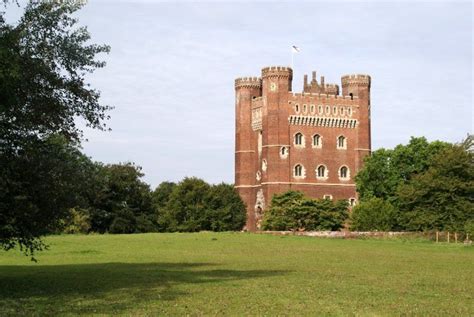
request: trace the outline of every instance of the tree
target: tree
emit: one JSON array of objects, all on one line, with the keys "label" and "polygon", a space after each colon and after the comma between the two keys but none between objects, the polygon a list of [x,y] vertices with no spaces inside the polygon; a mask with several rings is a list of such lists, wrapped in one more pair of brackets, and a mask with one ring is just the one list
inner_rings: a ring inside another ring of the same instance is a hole
[{"label": "tree", "polygon": [[[176,183],[172,182],[163,182],[155,188],[155,190],[151,193],[152,205],[157,218],[160,219],[165,212],[168,201],[171,194],[173,190],[176,186]],[[165,223],[158,221],[158,231],[166,231],[166,228],[161,226]]]},{"label": "tree", "polygon": [[112,233],[128,233],[148,231],[156,220],[152,205],[151,193],[148,185],[140,179],[145,175],[141,171],[141,167],[137,166],[132,163],[125,163],[123,164],[113,164],[101,166],[97,182],[100,187],[96,192],[90,203],[89,209],[91,220],[91,230],[103,233],[109,231]]},{"label": "tree", "polygon": [[206,210],[202,225],[202,229],[216,231],[228,231],[241,230],[245,224],[246,218],[246,209],[244,204],[233,185],[222,183],[220,184],[211,186],[211,187],[206,198]]},{"label": "tree", "polygon": [[84,206],[88,203],[84,201],[93,185],[91,181],[96,170],[94,164],[73,145],[60,136],[52,136],[43,141],[24,145],[18,154],[0,153],[0,243],[6,251],[18,245],[27,253],[42,249],[45,245],[37,238],[42,235],[56,231],[63,226],[62,220],[67,218],[70,208],[77,206]]},{"label": "tree", "polygon": [[338,230],[343,227],[344,223],[348,216],[348,202],[344,200],[337,201],[337,202],[327,199],[318,200],[305,197],[303,193],[296,191],[288,191],[281,194],[277,194],[273,196],[270,207],[265,213],[262,223],[263,228],[267,230]]},{"label": "tree", "polygon": [[166,231],[194,232],[204,230],[203,223],[207,207],[206,198],[209,194],[210,186],[204,181],[195,177],[190,178],[186,177],[174,187],[167,204],[164,213],[160,214],[160,220],[159,218],[160,227],[166,228]]},{"label": "tree", "polygon": [[389,202],[380,198],[374,197],[360,203],[353,208],[351,216],[352,223],[351,224],[351,229],[358,231],[390,231],[399,229],[398,220],[399,215],[397,209]]},{"label": "tree", "polygon": [[[76,123],[81,119],[88,126],[101,130],[105,129],[104,121],[110,108],[99,103],[100,94],[87,84],[85,76],[104,66],[104,62],[95,60],[96,54],[110,51],[108,46],[89,44],[90,36],[85,27],[77,27],[77,20],[70,16],[81,7],[80,1],[30,1],[21,19],[14,25],[7,24],[0,13],[0,182],[1,189],[0,214],[0,244],[6,251],[17,245],[29,254],[43,247],[40,236],[57,228],[68,209],[77,205],[76,182],[82,182],[81,174],[90,167],[88,162],[76,152],[82,134]],[[62,141],[54,140],[57,135]]]},{"label": "tree", "polygon": [[416,138],[412,137],[410,141],[407,145],[398,145],[393,150],[381,149],[373,152],[371,156],[366,157],[363,168],[359,172],[355,178],[357,189],[361,201],[376,197],[387,200],[396,205],[397,196],[396,192],[399,185],[407,183],[414,176],[422,173],[428,169],[431,158],[449,145],[447,143],[436,141],[429,143],[424,137]]},{"label": "tree", "polygon": [[474,221],[474,154],[461,145],[449,145],[433,157],[426,172],[413,177],[411,181],[400,186],[397,192],[399,199],[399,205],[402,212],[402,220],[407,230],[440,230],[463,231],[467,223]]}]

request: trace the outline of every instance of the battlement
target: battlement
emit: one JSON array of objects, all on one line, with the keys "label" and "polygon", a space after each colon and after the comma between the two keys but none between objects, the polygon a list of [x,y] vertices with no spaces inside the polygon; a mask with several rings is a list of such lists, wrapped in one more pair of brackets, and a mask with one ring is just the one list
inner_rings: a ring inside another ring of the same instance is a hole
[{"label": "battlement", "polygon": [[371,81],[371,77],[369,75],[361,74],[349,74],[341,77],[341,81],[343,86],[354,84],[370,85]]},{"label": "battlement", "polygon": [[271,67],[266,67],[262,69],[262,78],[277,77],[287,77],[292,78],[293,72],[293,71],[290,67],[282,66],[269,66]]},{"label": "battlement", "polygon": [[262,84],[262,79],[259,77],[242,77],[235,79],[235,89],[242,88],[261,88]]},{"label": "battlement", "polygon": [[290,93],[291,96],[295,98],[301,98],[306,97],[310,99],[310,100],[315,99],[313,100],[334,99],[343,99],[353,101],[356,105],[357,103],[358,96],[354,96],[344,95],[344,96],[332,94],[333,93],[310,93],[304,92],[302,93]]}]

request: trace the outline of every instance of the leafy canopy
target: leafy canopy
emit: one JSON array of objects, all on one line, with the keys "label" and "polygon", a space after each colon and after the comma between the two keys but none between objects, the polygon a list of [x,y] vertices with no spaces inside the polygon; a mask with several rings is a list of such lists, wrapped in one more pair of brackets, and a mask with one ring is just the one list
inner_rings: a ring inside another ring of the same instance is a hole
[{"label": "leafy canopy", "polygon": [[[57,229],[68,210],[78,204],[78,193],[88,186],[87,176],[94,169],[88,160],[77,150],[82,133],[76,124],[81,121],[92,128],[103,130],[105,126],[104,121],[110,108],[99,103],[99,92],[89,86],[85,77],[106,64],[95,59],[96,54],[109,52],[109,46],[90,44],[90,36],[86,28],[77,26],[77,20],[71,15],[81,7],[80,1],[30,1],[26,6],[23,16],[16,24],[7,24],[0,12],[0,196],[0,246],[8,250],[18,245],[29,254],[43,247],[40,236]],[[13,5],[8,1],[4,1],[6,7]]]},{"label": "leafy canopy", "polygon": [[343,227],[344,223],[348,216],[348,202],[344,200],[334,201],[328,199],[318,200],[306,197],[302,192],[296,191],[288,191],[281,194],[275,194],[272,199],[269,209],[265,211],[262,223],[263,230],[338,230]]}]

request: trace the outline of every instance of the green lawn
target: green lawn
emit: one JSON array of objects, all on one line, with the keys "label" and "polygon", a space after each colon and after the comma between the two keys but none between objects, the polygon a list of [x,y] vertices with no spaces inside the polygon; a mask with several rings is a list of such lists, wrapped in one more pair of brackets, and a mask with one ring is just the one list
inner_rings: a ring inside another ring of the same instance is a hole
[{"label": "green lawn", "polygon": [[33,263],[17,251],[0,253],[0,316],[17,315],[102,315],[106,314],[139,315],[358,315],[379,316],[383,315],[474,316],[474,247],[399,240],[349,240],[286,236],[277,236],[237,233],[197,233],[193,234],[160,234],[65,236],[48,237],[51,250],[37,254],[38,263]]}]

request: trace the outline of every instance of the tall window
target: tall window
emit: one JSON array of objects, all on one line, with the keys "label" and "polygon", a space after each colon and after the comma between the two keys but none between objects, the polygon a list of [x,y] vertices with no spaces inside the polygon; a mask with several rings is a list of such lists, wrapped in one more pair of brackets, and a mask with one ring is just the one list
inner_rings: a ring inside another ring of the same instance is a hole
[{"label": "tall window", "polygon": [[298,145],[302,145],[303,143],[303,135],[301,133],[297,133],[296,135],[295,133],[295,144]]},{"label": "tall window", "polygon": [[313,137],[313,146],[316,147],[321,147],[321,136],[319,134],[315,134]]},{"label": "tall window", "polygon": [[346,138],[342,135],[338,137],[337,142],[337,148],[341,149],[345,149],[346,147]]},{"label": "tall window", "polygon": [[346,166],[342,166],[340,169],[340,178],[347,179],[349,174],[348,172],[348,168]]},{"label": "tall window", "polygon": [[299,164],[295,166],[294,171],[294,176],[298,177],[302,176],[302,169],[303,171],[302,165]]},{"label": "tall window", "polygon": [[319,167],[318,165],[317,172],[317,178],[325,178],[326,176],[326,167],[324,165],[320,165]]}]

